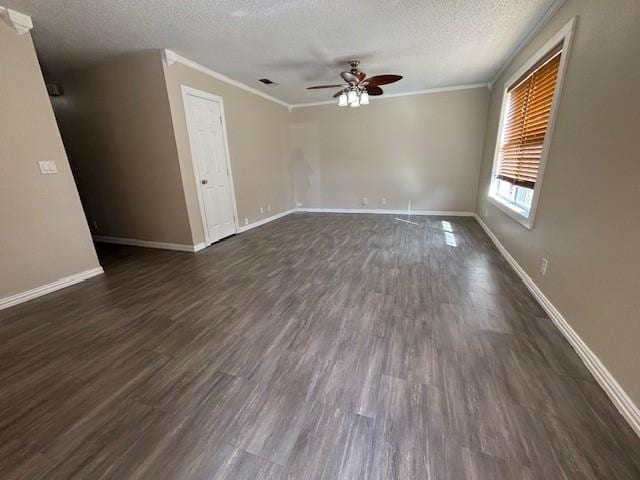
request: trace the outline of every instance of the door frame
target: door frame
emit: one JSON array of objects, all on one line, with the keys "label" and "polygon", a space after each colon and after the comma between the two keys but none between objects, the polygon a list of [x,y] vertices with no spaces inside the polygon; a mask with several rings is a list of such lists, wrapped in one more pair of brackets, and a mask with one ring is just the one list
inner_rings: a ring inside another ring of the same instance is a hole
[{"label": "door frame", "polygon": [[222,133],[227,164],[231,198],[233,210],[235,233],[237,234],[239,230],[239,223],[233,177],[226,125],[226,118],[224,110],[223,97],[199,90],[185,85],[181,85],[182,100],[185,117],[185,126],[188,134],[191,159],[193,170],[193,175],[204,234],[205,245],[208,246],[215,242],[210,237],[206,219],[204,201],[200,186],[199,170],[193,154],[194,146],[191,132],[189,126],[189,111],[187,105],[187,96],[193,96],[218,103],[220,109]]}]

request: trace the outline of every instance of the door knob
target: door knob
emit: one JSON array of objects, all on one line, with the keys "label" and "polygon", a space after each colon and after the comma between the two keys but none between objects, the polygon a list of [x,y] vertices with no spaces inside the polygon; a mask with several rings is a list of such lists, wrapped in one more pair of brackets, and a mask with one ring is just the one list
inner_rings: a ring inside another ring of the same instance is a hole
[{"label": "door knob", "polygon": [[208,184],[208,180],[206,179],[202,179],[201,182],[202,185],[204,185]]}]

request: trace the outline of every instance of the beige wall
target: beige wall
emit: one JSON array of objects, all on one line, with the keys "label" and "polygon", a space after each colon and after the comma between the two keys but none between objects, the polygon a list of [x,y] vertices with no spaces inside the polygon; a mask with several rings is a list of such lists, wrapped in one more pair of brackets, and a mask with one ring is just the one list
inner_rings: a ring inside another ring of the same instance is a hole
[{"label": "beige wall", "polygon": [[[640,122],[640,6],[638,0],[620,0],[613,2],[598,0],[569,0],[528,46],[522,51],[501,76],[492,92],[478,197],[478,212],[504,245],[610,371],[636,404],[640,404],[640,349],[637,344],[640,337],[640,223],[637,208],[640,191],[640,152],[638,145]],[[529,231],[487,202],[487,196],[497,132],[504,82],[554,34],[576,14],[578,19],[541,192],[534,228]],[[542,256],[550,258],[550,268],[543,278],[537,269]]]},{"label": "beige wall", "polygon": [[[0,299],[49,283],[64,277],[95,268],[99,266],[73,179],[46,91],[30,35],[19,35],[4,22],[0,20]],[[58,175],[41,175],[37,161],[52,160],[57,164]]]},{"label": "beige wall", "polygon": [[[179,63],[168,66],[163,63],[182,177],[182,183],[186,196],[194,242],[199,243],[205,241],[199,210],[181,89],[184,85],[223,97],[233,178],[240,225],[244,224],[245,217],[251,223],[289,209],[293,207],[292,185],[287,163],[287,124],[289,112],[286,107],[216,79],[201,72]],[[265,213],[259,213],[261,205]],[[266,210],[270,203],[272,211]]]},{"label": "beige wall", "polygon": [[90,68],[75,72],[62,80],[65,95],[55,100],[54,104],[70,159],[77,177],[82,198],[94,233],[101,235],[189,245],[193,243],[180,175],[160,52],[156,51],[145,51],[119,57]]},{"label": "beige wall", "polygon": [[[409,199],[414,210],[472,212],[475,208],[477,182],[483,145],[489,90],[481,88],[373,100],[370,105],[355,109],[346,107],[338,108],[335,104],[297,108],[292,111],[290,133],[290,163],[295,189],[296,201],[306,207],[341,208],[360,208],[363,196],[368,198],[367,209],[407,209]],[[382,205],[383,196],[387,203]]]}]

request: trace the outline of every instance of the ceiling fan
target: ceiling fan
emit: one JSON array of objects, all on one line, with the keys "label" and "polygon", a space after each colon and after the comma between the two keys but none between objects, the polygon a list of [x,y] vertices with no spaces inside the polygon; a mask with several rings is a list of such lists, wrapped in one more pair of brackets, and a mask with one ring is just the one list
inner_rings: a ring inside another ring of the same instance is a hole
[{"label": "ceiling fan", "polygon": [[351,68],[350,71],[344,71],[340,74],[344,82],[340,84],[324,85],[306,87],[310,90],[341,87],[341,89],[332,96],[339,99],[337,105],[356,107],[369,104],[369,96],[379,96],[384,93],[380,85],[390,84],[398,81],[403,78],[401,75],[390,74],[378,75],[367,78],[365,73],[358,69],[359,60],[351,60],[349,63]]}]

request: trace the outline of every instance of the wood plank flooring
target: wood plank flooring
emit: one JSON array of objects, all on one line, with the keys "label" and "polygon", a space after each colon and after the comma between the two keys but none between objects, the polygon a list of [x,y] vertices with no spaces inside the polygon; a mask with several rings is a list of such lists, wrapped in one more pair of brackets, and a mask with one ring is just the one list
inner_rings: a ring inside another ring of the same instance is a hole
[{"label": "wood plank flooring", "polygon": [[5,479],[235,479],[640,479],[640,442],[473,218],[414,217],[415,226],[384,215],[295,214],[226,240],[196,254],[125,247],[100,247],[106,275],[0,313],[0,478]]}]

